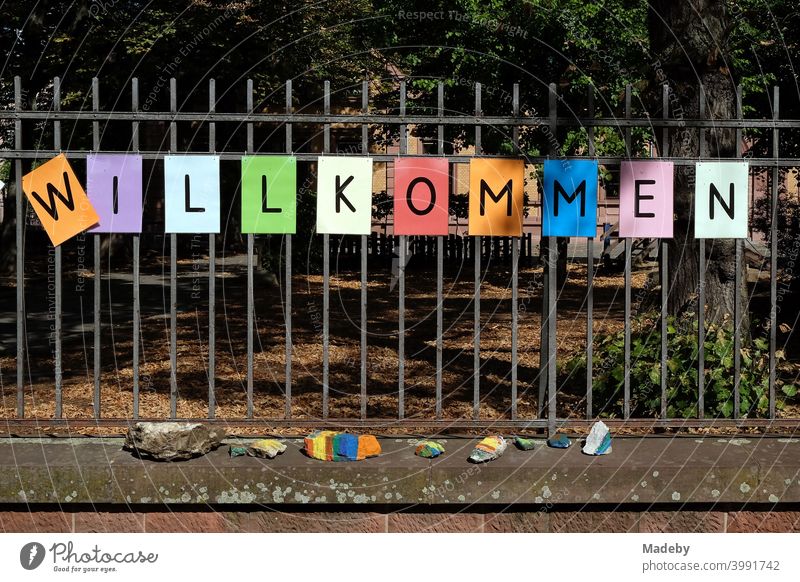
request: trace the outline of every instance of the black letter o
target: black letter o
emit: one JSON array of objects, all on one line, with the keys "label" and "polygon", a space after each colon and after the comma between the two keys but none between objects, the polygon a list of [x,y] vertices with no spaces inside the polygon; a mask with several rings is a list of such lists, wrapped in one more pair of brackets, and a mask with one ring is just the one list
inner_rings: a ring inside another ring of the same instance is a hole
[{"label": "black letter o", "polygon": [[[428,214],[434,208],[436,199],[436,192],[433,183],[427,177],[418,177],[411,181],[408,187],[406,196],[409,209],[416,215],[421,216]],[[414,206],[412,199],[412,194],[416,185],[422,183],[427,185],[431,194],[431,198],[428,207],[421,211]]]}]

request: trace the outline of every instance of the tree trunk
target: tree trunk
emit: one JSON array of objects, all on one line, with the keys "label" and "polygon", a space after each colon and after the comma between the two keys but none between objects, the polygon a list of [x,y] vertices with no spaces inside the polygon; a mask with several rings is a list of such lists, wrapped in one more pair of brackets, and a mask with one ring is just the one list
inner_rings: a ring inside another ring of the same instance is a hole
[{"label": "tree trunk", "polygon": [[[700,85],[704,85],[705,117],[719,119],[734,118],[736,113],[736,94],[735,83],[722,55],[726,46],[729,24],[724,3],[713,0],[656,0],[651,3],[649,22],[653,72],[658,86],[668,84],[670,91],[670,116],[677,119],[691,119],[700,117]],[[699,287],[699,242],[694,238],[693,211],[695,170],[690,166],[676,166],[674,192],[674,237],[669,244],[669,314],[674,315],[696,309]],[[719,323],[733,316],[735,302],[739,301],[742,317],[742,329],[746,336],[748,331],[746,265],[744,260],[736,266],[734,240],[710,239],[706,241],[705,305],[708,323]],[[700,153],[700,134],[702,130],[681,127],[670,131],[668,155],[675,157],[694,157],[731,158],[735,156],[735,130],[705,129],[705,146]],[[735,278],[737,267],[742,274],[742,286],[737,292]]]}]

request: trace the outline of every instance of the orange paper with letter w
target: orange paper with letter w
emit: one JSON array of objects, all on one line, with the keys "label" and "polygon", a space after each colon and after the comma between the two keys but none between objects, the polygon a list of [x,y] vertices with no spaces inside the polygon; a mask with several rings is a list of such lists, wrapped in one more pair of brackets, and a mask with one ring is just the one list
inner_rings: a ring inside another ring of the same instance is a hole
[{"label": "orange paper with letter w", "polygon": [[97,223],[99,218],[65,156],[60,154],[22,177],[22,188],[29,202],[33,207],[53,245],[57,246]]}]

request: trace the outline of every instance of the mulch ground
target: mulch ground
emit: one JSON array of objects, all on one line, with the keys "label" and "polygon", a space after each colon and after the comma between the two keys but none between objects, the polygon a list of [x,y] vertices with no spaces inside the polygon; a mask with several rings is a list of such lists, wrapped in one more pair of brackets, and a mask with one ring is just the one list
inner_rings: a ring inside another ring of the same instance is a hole
[{"label": "mulch ground", "polygon": [[[200,418],[208,416],[208,330],[207,285],[203,259],[181,259],[177,355],[177,417]],[[407,272],[405,310],[405,416],[423,419],[434,419],[436,366],[436,269],[411,263]],[[507,265],[489,265],[481,285],[480,417],[487,420],[511,417],[511,301],[510,272]],[[216,416],[227,420],[246,417],[246,298],[244,265],[239,261],[218,268],[216,316]],[[471,418],[473,393],[473,273],[471,263],[445,271],[443,316],[443,418]],[[334,264],[330,285],[330,418],[358,418],[360,414],[360,274]],[[392,418],[398,415],[398,290],[392,289],[389,269],[370,267],[368,290],[367,418]],[[322,276],[300,273],[296,265],[292,299],[292,417],[299,420],[322,416]],[[117,274],[103,279],[101,411],[104,418],[127,418],[133,415],[131,281]],[[69,419],[93,417],[92,279],[89,273],[82,278],[64,267],[63,415]],[[165,419],[170,413],[169,290],[163,283],[162,266],[150,261],[151,270],[142,283],[142,296],[139,416]],[[257,272],[255,288],[254,409],[256,418],[282,417],[285,404],[284,290]],[[47,339],[49,326],[45,276],[34,275],[26,286],[29,361],[25,394],[25,416],[45,419],[54,416],[53,346]],[[541,314],[541,268],[524,267],[519,275],[518,417],[536,418]],[[567,279],[559,293],[558,356],[560,363],[586,350],[586,265],[570,264]],[[622,274],[599,273],[595,278],[593,333],[616,332],[624,327]],[[17,401],[14,325],[4,326],[0,368],[2,387],[0,418],[15,418]],[[561,386],[558,416],[585,415],[584,387]],[[635,308],[646,308],[657,286],[647,285],[648,270],[639,270],[632,277]],[[14,288],[11,280],[0,286],[0,300],[13,315]],[[117,429],[80,429],[88,434],[114,433]],[[792,406],[782,413],[798,415]],[[595,401],[595,411],[604,405]]]}]

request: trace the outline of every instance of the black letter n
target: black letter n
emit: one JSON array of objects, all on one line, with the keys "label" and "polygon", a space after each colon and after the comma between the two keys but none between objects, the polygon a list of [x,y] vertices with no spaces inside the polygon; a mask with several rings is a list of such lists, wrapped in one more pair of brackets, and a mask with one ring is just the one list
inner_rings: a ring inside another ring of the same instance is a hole
[{"label": "black letter n", "polygon": [[715,208],[714,199],[716,198],[722,206],[724,210],[732,221],[734,218],[734,184],[730,183],[729,198],[729,204],[724,200],[714,184],[710,184],[709,197],[709,216],[712,221],[715,217]]}]

